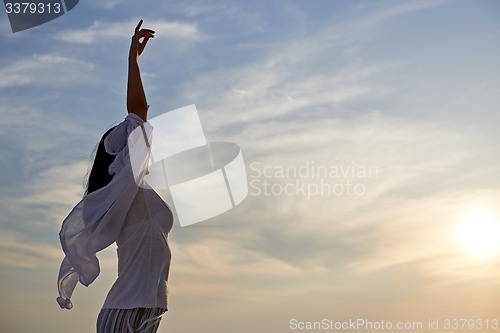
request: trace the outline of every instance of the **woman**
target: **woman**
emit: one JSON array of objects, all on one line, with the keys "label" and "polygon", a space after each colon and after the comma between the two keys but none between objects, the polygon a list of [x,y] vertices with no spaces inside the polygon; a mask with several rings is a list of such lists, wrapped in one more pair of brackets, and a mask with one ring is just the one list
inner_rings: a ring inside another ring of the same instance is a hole
[{"label": "woman", "polygon": [[173,225],[173,216],[168,206],[143,179],[148,167],[138,173],[132,164],[132,155],[140,156],[144,167],[149,163],[148,149],[138,150],[137,147],[150,147],[151,127],[147,121],[148,104],[144,92],[137,59],[142,53],[149,39],[154,37],[154,30],[141,29],[142,19],[134,30],[129,55],[127,98],[128,114],[124,121],[106,132],[100,141],[88,182],[87,193],[64,220],[60,233],[61,244],[66,256],[61,265],[58,282],[59,296],[57,300],[61,308],[71,309],[73,305],[70,298],[78,281],[86,286],[93,282],[100,272],[98,260],[95,253],[116,242],[118,257],[118,277],[108,294],[97,319],[97,333],[156,332],[163,313],[167,311],[167,283],[171,257],[167,237]]}]

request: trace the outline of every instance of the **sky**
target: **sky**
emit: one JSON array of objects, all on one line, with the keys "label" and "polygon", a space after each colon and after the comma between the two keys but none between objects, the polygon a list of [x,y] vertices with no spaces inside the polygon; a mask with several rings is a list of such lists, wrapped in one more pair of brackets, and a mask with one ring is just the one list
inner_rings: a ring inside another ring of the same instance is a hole
[{"label": "sky", "polygon": [[12,333],[39,332],[93,332],[100,307],[117,274],[116,245],[100,252],[101,274],[90,287],[76,286],[72,311],[61,310],[56,302],[58,266],[64,255],[57,236],[64,218],[83,195],[85,176],[91,164],[93,150],[102,134],[126,116],[127,57],[131,34],[139,19],[156,32],[139,61],[151,117],[195,103],[208,141],[235,142],[242,148],[250,193],[242,203],[226,213],[185,228],[176,224],[169,236],[173,256],[169,280],[169,310],[163,318],[158,332],[312,332],[299,326],[326,319],[338,322],[361,319],[377,322],[423,322],[422,333],[436,320],[441,330],[453,318],[477,319],[484,324],[500,318],[500,159],[499,155],[500,53],[500,4],[496,1],[284,1],[117,1],[83,0],[67,14],[33,29],[12,33],[6,13],[0,14],[0,301],[0,331]]}]

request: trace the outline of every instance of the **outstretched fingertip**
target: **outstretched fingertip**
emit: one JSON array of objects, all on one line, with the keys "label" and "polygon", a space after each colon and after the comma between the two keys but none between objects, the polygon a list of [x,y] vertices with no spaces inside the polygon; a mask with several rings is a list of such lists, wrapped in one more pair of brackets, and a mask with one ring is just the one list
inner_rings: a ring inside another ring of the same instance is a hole
[{"label": "outstretched fingertip", "polygon": [[141,26],[143,22],[143,19],[141,19],[137,25],[135,29],[135,33],[137,33],[140,29]]}]

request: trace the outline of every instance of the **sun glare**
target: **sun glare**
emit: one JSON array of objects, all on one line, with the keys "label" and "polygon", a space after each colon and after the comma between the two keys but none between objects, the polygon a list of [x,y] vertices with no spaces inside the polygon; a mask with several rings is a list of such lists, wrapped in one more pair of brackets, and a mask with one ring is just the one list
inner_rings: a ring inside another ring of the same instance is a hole
[{"label": "sun glare", "polygon": [[479,212],[481,213],[476,213],[469,216],[460,227],[458,231],[458,239],[465,248],[475,255],[483,257],[490,257],[500,252],[500,221],[494,217],[493,214],[486,212]]}]

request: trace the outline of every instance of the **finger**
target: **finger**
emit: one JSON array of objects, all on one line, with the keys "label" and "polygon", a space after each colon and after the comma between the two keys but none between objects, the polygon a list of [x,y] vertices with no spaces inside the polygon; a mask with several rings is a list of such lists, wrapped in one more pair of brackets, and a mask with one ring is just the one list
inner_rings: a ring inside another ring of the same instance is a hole
[{"label": "finger", "polygon": [[141,26],[142,26],[143,20],[144,19],[141,19],[135,29],[135,33],[136,35],[139,31]]},{"label": "finger", "polygon": [[149,39],[154,37],[155,36],[151,37],[147,36],[148,37],[144,37],[143,41],[139,43],[138,50],[139,48],[139,54],[141,54],[145,48],[147,43],[149,40]]},{"label": "finger", "polygon": [[154,36],[154,32],[152,33],[143,29],[134,35],[134,36],[136,39],[149,38],[153,38]]},{"label": "finger", "polygon": [[150,37],[144,37],[144,39],[141,44],[141,49],[143,50],[145,48],[148,41]]},{"label": "finger", "polygon": [[135,33],[138,35],[144,36],[149,35],[154,35],[155,33],[155,31],[150,29],[142,29]]}]

